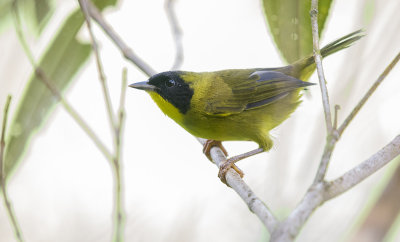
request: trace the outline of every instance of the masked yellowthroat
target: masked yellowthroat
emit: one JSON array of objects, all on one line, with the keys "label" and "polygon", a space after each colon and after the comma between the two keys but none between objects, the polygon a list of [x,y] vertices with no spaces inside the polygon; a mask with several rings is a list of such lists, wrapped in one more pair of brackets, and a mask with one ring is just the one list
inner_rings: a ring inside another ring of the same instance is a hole
[{"label": "masked yellowthroat", "polygon": [[[229,168],[234,168],[242,177],[243,173],[233,164],[237,161],[255,154],[270,150],[274,144],[269,135],[269,131],[287,119],[300,103],[300,91],[306,87],[313,84],[303,81],[308,79],[315,68],[314,57],[310,55],[287,66],[274,68],[236,69],[201,73],[181,71],[170,71],[157,74],[151,77],[148,81],[131,84],[130,87],[144,90],[149,93],[152,98],[162,111],[191,134],[209,140],[204,148],[206,154],[213,145],[221,145],[221,141],[253,141],[260,145],[258,149],[230,158],[220,167],[219,178],[225,182],[225,174]],[[360,29],[329,44],[321,49],[321,55],[325,57],[338,51],[348,47],[363,36]]]}]

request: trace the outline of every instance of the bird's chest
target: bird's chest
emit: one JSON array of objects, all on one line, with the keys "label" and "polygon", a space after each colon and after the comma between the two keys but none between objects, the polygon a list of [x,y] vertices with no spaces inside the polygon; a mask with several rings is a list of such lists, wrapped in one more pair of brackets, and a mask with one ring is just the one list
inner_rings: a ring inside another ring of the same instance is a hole
[{"label": "bird's chest", "polygon": [[150,95],[153,100],[158,106],[162,111],[165,114],[179,124],[182,125],[183,119],[183,114],[179,112],[178,108],[177,108],[173,105],[164,99],[159,95],[155,93],[150,93]]}]

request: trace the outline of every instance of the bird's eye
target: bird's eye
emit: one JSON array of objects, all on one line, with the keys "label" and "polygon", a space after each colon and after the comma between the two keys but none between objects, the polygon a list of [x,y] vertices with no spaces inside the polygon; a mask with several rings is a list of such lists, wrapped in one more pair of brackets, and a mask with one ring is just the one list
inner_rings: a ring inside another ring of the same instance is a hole
[{"label": "bird's eye", "polygon": [[166,82],[166,86],[169,87],[175,86],[176,82],[174,80],[170,79]]}]

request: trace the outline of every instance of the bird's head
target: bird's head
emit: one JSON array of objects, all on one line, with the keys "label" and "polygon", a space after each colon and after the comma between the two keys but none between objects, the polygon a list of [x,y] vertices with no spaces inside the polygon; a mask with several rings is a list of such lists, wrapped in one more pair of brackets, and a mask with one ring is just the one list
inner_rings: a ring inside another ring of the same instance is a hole
[{"label": "bird's head", "polygon": [[187,82],[182,78],[184,72],[176,71],[169,71],[160,73],[153,76],[147,81],[130,84],[129,87],[144,90],[150,93],[155,93],[157,94],[177,108],[181,113],[185,114],[189,110],[190,106],[190,102],[194,92]]}]

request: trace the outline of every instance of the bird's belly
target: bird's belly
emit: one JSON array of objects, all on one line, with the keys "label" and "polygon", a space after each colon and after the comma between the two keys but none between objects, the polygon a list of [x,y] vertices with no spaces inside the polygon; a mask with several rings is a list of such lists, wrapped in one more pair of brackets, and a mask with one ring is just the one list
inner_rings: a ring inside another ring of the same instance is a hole
[{"label": "bird's belly", "polygon": [[185,116],[180,125],[193,135],[198,137],[222,141],[232,141],[236,140],[245,141],[251,140],[256,142],[261,146],[268,146],[269,140],[269,131],[274,128],[288,118],[291,113],[295,110],[299,103],[298,100],[299,96],[297,91],[293,93],[280,101],[257,109],[247,110],[237,114],[233,114],[225,116],[220,116],[208,115],[190,110]]},{"label": "bird's belly", "polygon": [[203,138],[224,141],[243,141],[254,140],[256,136],[262,135],[266,135],[265,131],[266,130],[260,127],[260,122],[251,122],[247,120],[239,115],[234,115],[226,117],[219,117],[199,116],[195,116],[187,115],[182,126],[190,133],[195,136]]}]

